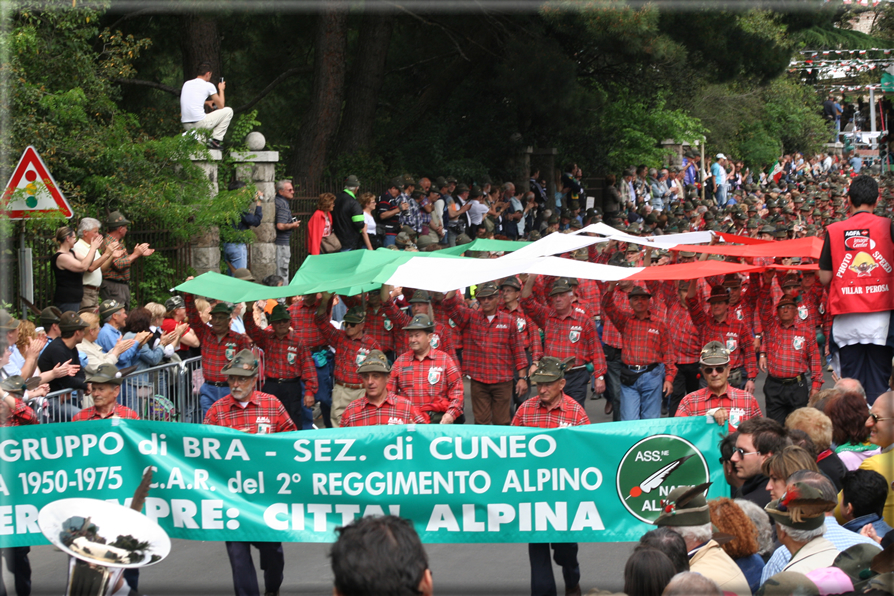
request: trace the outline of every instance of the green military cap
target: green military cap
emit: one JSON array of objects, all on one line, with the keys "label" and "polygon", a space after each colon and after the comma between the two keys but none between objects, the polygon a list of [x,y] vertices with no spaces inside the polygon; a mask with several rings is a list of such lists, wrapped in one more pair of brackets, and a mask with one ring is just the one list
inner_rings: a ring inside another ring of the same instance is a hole
[{"label": "green military cap", "polygon": [[497,285],[493,282],[487,282],[478,286],[476,292],[476,297],[486,297],[493,296],[499,294],[499,289]]},{"label": "green military cap", "polygon": [[[864,592],[868,592],[871,590],[878,590],[890,594],[894,593],[894,572],[887,572],[874,576],[865,582],[865,586],[863,588]],[[858,588],[855,584],[855,590]],[[861,586],[864,585],[861,581]]]},{"label": "green military cap", "polygon": [[457,237],[456,241],[456,245],[463,245],[468,244],[472,242],[472,240],[467,234],[463,233]]},{"label": "green military cap", "polygon": [[365,309],[360,306],[355,306],[348,310],[343,319],[345,323],[356,324],[364,322],[367,314]]},{"label": "green military cap", "polygon": [[356,175],[349,175],[345,180],[345,187],[349,187],[352,188],[360,186],[360,181]]},{"label": "green military cap", "polygon": [[775,236],[777,238],[787,238],[788,236],[788,228],[783,226],[776,229]]},{"label": "green military cap", "polygon": [[60,320],[62,313],[58,307],[54,306],[50,306],[42,310],[39,316],[39,320],[44,327],[49,327],[53,324],[58,324]]},{"label": "green military cap", "polygon": [[510,276],[503,279],[500,283],[501,288],[505,286],[511,287],[517,290],[521,290],[521,284],[519,280],[516,276]]},{"label": "green military cap", "polygon": [[417,233],[411,226],[407,225],[404,225],[401,227],[401,231],[406,233],[411,239],[415,239],[418,235]]},{"label": "green military cap", "polygon": [[402,246],[406,246],[412,244],[410,236],[405,232],[401,231],[401,232],[397,234],[395,242],[398,245]]},{"label": "green military cap", "polygon": [[244,281],[255,282],[256,279],[248,268],[237,268],[233,273],[233,277]]},{"label": "green military cap", "polygon": [[456,184],[457,182],[457,178],[453,176],[448,176],[447,179],[448,184]]},{"label": "green military cap", "polygon": [[116,210],[110,213],[103,225],[107,230],[118,229],[116,228],[129,225],[131,222],[125,218],[121,212]]},{"label": "green military cap", "polygon": [[400,189],[403,188],[403,181],[401,177],[394,177],[390,182],[389,188],[396,188]]},{"label": "green military cap", "polygon": [[270,323],[281,321],[291,321],[291,317],[289,311],[284,305],[277,303],[273,308],[268,320]]},{"label": "green military cap", "polygon": [[531,375],[530,380],[540,384],[554,382],[564,378],[565,372],[574,361],[574,356],[563,360],[553,357],[546,356],[541,358],[534,373]]},{"label": "green military cap", "polygon": [[795,213],[791,207],[786,207],[783,209],[783,213],[787,215],[791,215]]},{"label": "green military cap", "polygon": [[428,303],[432,300],[428,291],[422,290],[416,290],[413,295],[409,300],[409,303]]},{"label": "green military cap", "polygon": [[416,314],[412,319],[408,325],[401,328],[404,330],[421,330],[429,332],[433,332],[435,327],[434,323],[428,315],[424,314]]},{"label": "green military cap", "polygon": [[461,194],[468,191],[469,193],[470,189],[466,184],[463,183],[459,184],[455,187],[455,191],[457,194]]},{"label": "green military cap", "polygon": [[711,221],[715,219],[715,216],[713,212],[709,211],[708,211],[703,214],[703,219],[706,221]]},{"label": "green military cap", "polygon": [[679,257],[684,258],[694,258],[696,255],[696,253],[692,251],[680,251],[678,254]]},{"label": "green military cap", "polygon": [[853,545],[842,551],[837,555],[832,565],[842,571],[850,578],[854,585],[854,589],[857,590],[857,586],[865,586],[869,579],[878,574],[872,570],[873,559],[883,551],[880,547],[866,543]]},{"label": "green military cap", "polygon": [[437,240],[430,234],[419,235],[416,241],[416,246],[421,250],[430,246],[437,243]]},{"label": "green military cap", "polygon": [[620,232],[626,232],[628,231],[628,227],[622,222],[617,222],[613,227]]},{"label": "green military cap", "polygon": [[589,257],[587,248],[581,248],[574,251],[573,254],[575,260],[583,261],[587,261]]},{"label": "green military cap", "polygon": [[211,315],[218,314],[224,314],[228,316],[232,314],[233,308],[229,303],[220,301],[220,302],[216,303],[210,312]]},{"label": "green military cap", "polygon": [[532,231],[528,233],[528,240],[532,242],[536,241],[541,239],[542,237],[539,231],[535,230]]},{"label": "green military cap", "polygon": [[673,215],[677,216],[681,216],[685,214],[683,208],[678,206],[679,207],[674,208]]},{"label": "green military cap", "polygon": [[687,201],[683,203],[683,209],[686,211],[690,211],[694,209],[693,205],[691,202]]},{"label": "green military cap", "polygon": [[569,226],[571,229],[582,229],[582,223],[576,218],[572,218],[570,223]]},{"label": "green military cap", "polygon": [[113,299],[107,299],[102,302],[99,307],[99,311],[100,319],[104,322],[112,315],[120,310],[124,310],[124,305]]},{"label": "green military cap", "polygon": [[734,218],[741,220],[747,220],[748,218],[747,214],[743,211],[735,211],[734,216]]},{"label": "green military cap", "polygon": [[402,178],[402,183],[406,186],[415,186],[416,182],[414,178],[409,174],[405,174]]},{"label": "green military cap", "polygon": [[386,356],[382,351],[376,349],[369,352],[357,369],[358,374],[379,372],[377,373],[390,373],[391,367]]},{"label": "green military cap", "polygon": [[468,198],[473,199],[483,196],[483,192],[479,186],[473,184],[470,190],[470,194]]},{"label": "green military cap", "polygon": [[101,364],[92,372],[87,371],[86,382],[90,383],[101,384],[121,385],[125,381],[125,377],[132,372],[136,370],[135,366],[125,368],[119,370],[114,364]]},{"label": "green military cap", "polygon": [[649,298],[653,295],[644,288],[640,286],[634,286],[628,293],[628,298],[638,296],[644,296]]},{"label": "green military cap", "polygon": [[548,224],[551,225],[558,224],[559,222],[559,217],[554,214],[550,216],[548,220]]},{"label": "green military cap", "polygon": [[658,222],[658,218],[655,213],[649,213],[645,218],[645,222],[648,224],[653,224]]},{"label": "green military cap", "polygon": [[658,517],[653,523],[658,526],[698,526],[710,523],[710,511],[704,493],[711,483],[707,482],[696,486],[678,486],[669,493],[666,499],[661,500],[661,512]]},{"label": "green military cap", "polygon": [[628,243],[625,251],[629,253],[640,252],[640,246],[634,243]]},{"label": "green military cap", "polygon": [[742,281],[738,274],[734,273],[730,273],[725,275],[723,280],[722,285],[728,288],[741,287]]},{"label": "green military cap", "polygon": [[752,218],[750,219],[749,219],[747,224],[747,228],[752,229],[758,229],[760,226],[760,222],[756,218]]},{"label": "green military cap", "polygon": [[718,341],[711,341],[702,348],[700,355],[700,364],[704,364],[710,366],[724,365],[730,363],[730,352],[725,345]]},{"label": "green military cap", "polygon": [[814,530],[823,526],[825,519],[825,512],[833,510],[837,504],[835,500],[824,500],[823,493],[816,488],[804,482],[796,482],[786,486],[786,491],[781,498],[773,500],[764,508],[768,515],[776,521],[787,527],[798,530]]},{"label": "green military cap", "polygon": [[796,204],[805,202],[805,198],[798,193],[792,193],[794,194],[793,198],[793,202]]},{"label": "green military cap", "polygon": [[185,307],[185,303],[184,299],[180,296],[172,296],[165,301],[165,308],[168,312],[176,310],[176,309]]},{"label": "green military cap", "polygon": [[776,574],[767,579],[759,588],[755,593],[755,596],[820,596],[820,591],[816,584],[809,579],[805,574],[796,572],[785,571]]},{"label": "green military cap", "polygon": [[443,188],[449,186],[449,184],[446,178],[442,176],[440,176],[435,179],[434,186],[432,187]]},{"label": "green military cap", "polygon": [[707,300],[710,303],[720,301],[729,301],[729,289],[721,285],[714,285],[711,289],[710,294]]},{"label": "green military cap", "polygon": [[573,289],[567,278],[559,278],[553,285],[550,291],[550,296],[571,292]]},{"label": "green military cap", "polygon": [[258,374],[259,366],[259,360],[251,350],[243,349],[226,365],[221,370],[221,374],[232,376],[251,377]]},{"label": "green military cap", "polygon": [[630,224],[627,229],[627,233],[632,234],[639,234],[643,232],[643,227],[641,222],[635,222]]},{"label": "green military cap", "polygon": [[561,212],[561,218],[567,219],[571,219],[572,215],[570,210],[568,209],[563,209]]},{"label": "green military cap", "polygon": [[42,383],[39,376],[32,377],[26,380],[21,375],[16,375],[5,378],[0,382],[0,389],[8,393],[13,394],[20,398],[28,390],[32,390],[38,387]]},{"label": "green military cap", "polygon": [[776,230],[775,226],[769,225],[765,225],[760,228],[759,233],[764,234],[775,234]]},{"label": "green military cap", "polygon": [[90,326],[82,320],[79,314],[72,311],[66,311],[60,318],[59,327],[61,332],[74,331],[87,328]]},{"label": "green military cap", "polygon": [[20,323],[20,321],[11,316],[5,309],[0,309],[0,329],[10,331],[16,329]]}]

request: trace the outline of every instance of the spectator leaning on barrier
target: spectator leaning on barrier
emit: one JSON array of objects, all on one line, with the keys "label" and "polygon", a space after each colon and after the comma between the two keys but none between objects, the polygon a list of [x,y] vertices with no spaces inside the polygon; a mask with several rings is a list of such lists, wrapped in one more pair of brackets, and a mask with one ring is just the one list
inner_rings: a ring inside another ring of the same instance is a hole
[{"label": "spectator leaning on barrier", "polygon": [[[42,370],[51,371],[58,365],[67,365],[76,371],[73,375],[56,378],[50,381],[50,388],[52,392],[68,390],[87,390],[85,371],[75,364],[79,362],[77,346],[83,340],[87,326],[77,313],[70,311],[62,314],[59,325],[61,332],[61,336],[52,341],[45,349],[38,360],[38,367]],[[71,394],[65,394],[52,399],[50,405],[51,415],[54,421],[70,420],[80,409],[74,402]]]}]

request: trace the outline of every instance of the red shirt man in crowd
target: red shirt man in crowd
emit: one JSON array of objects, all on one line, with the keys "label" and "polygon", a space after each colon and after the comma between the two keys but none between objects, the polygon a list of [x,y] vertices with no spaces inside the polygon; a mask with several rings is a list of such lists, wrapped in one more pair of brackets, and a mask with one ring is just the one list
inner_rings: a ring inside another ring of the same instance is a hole
[{"label": "red shirt man in crowd", "polygon": [[379,350],[373,350],[356,370],[363,380],[366,390],[365,395],[349,405],[342,416],[341,427],[381,425],[399,425],[411,423],[427,424],[427,420],[413,411],[412,402],[387,390],[391,368],[384,353]]},{"label": "red shirt man in crowd", "polygon": [[116,402],[121,388],[127,374],[133,371],[136,367],[120,370],[114,365],[110,364],[101,364],[93,374],[88,374],[86,381],[90,384],[91,389],[90,394],[93,399],[94,406],[83,409],[73,417],[72,421],[96,420],[112,418],[133,419],[139,419],[137,412]]}]

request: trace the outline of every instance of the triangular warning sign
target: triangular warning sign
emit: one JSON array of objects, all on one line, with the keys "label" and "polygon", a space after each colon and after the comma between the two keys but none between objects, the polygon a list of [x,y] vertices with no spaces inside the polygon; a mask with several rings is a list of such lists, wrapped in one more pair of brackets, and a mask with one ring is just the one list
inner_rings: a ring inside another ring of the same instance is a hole
[{"label": "triangular warning sign", "polygon": [[46,166],[33,146],[28,146],[22,156],[8,183],[0,201],[0,210],[10,219],[17,220],[29,218],[39,214],[60,213],[66,218],[71,218],[73,214],[71,207],[60,191]]}]

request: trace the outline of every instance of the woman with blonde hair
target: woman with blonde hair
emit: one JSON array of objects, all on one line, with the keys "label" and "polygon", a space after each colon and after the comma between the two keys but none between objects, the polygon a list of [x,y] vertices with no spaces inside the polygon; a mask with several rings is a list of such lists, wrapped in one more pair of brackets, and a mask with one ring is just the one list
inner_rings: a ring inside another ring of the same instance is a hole
[{"label": "woman with blonde hair", "polygon": [[54,239],[59,247],[51,258],[51,267],[55,280],[55,288],[53,302],[63,313],[69,311],[78,312],[84,294],[83,281],[83,273],[87,271],[93,262],[95,254],[104,239],[98,234],[90,244],[90,249],[82,259],[77,258],[73,249],[77,239],[76,232],[66,225],[57,229]]},{"label": "woman with blonde hair", "polygon": [[831,480],[837,490],[841,490],[841,479],[848,470],[835,451],[831,449],[833,434],[833,424],[831,418],[821,411],[811,407],[804,407],[795,410],[788,415],[785,424],[786,428],[792,430],[800,430],[807,434],[816,447],[815,457],[819,470]]},{"label": "woman with blonde hair", "polygon": [[760,585],[761,574],[765,563],[759,554],[758,533],[757,529],[751,520],[735,502],[727,498],[719,498],[708,501],[710,512],[711,521],[718,529],[722,533],[732,536],[734,538],[720,546],[729,555],[741,570],[748,582],[752,592],[756,592]]}]

